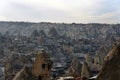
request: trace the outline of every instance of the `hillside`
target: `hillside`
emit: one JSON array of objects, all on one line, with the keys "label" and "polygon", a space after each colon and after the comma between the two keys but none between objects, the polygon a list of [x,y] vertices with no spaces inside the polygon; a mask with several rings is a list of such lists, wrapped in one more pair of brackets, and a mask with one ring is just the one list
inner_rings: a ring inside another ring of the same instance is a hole
[{"label": "hillside", "polygon": [[31,34],[35,29],[39,31],[41,30],[45,31],[46,34],[49,34],[49,30],[53,27],[57,30],[60,35],[66,35],[72,38],[89,38],[87,37],[91,38],[91,37],[93,38],[97,36],[98,37],[107,37],[107,34],[111,33],[114,34],[120,34],[119,32],[120,28],[119,27],[120,25],[118,24],[114,25],[116,24],[112,25],[114,24],[77,24],[73,23],[69,24],[61,23],[50,23],[44,22],[38,23],[22,22],[0,22],[0,32],[4,34],[7,32],[8,33],[11,35],[19,35],[30,36],[30,32]]},{"label": "hillside", "polygon": [[97,79],[95,80],[120,80],[120,43],[119,43],[115,45],[114,46],[106,58],[107,58],[100,73],[99,74]]}]

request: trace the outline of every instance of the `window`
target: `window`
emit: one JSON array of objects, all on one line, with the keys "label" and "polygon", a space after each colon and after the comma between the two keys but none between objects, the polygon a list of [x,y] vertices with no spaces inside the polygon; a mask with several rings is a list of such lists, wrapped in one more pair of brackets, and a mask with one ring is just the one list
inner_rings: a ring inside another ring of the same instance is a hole
[{"label": "window", "polygon": [[38,80],[42,80],[40,75],[38,78]]},{"label": "window", "polygon": [[49,64],[48,66],[48,70],[50,70],[51,69],[51,65]]},{"label": "window", "polygon": [[98,61],[97,64],[99,64]]},{"label": "window", "polygon": [[45,69],[45,64],[42,64],[42,69]]}]

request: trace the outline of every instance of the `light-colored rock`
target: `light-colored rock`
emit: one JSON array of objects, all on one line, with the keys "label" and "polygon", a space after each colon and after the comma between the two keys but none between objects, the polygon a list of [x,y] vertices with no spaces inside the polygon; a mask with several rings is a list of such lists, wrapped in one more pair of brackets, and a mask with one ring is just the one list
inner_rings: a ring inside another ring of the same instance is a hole
[{"label": "light-colored rock", "polygon": [[81,77],[84,78],[90,78],[91,74],[90,70],[86,62],[85,61],[82,65],[81,73]]}]

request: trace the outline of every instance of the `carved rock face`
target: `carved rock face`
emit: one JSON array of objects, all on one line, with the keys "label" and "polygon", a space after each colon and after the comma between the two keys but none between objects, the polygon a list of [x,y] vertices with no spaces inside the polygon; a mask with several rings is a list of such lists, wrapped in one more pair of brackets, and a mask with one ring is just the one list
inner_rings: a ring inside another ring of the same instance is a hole
[{"label": "carved rock face", "polygon": [[109,53],[106,58],[107,58],[106,61],[105,61],[103,66],[96,80],[120,80],[120,65],[119,67],[120,63],[120,43],[116,44],[118,45],[114,45],[114,46]]},{"label": "carved rock face", "polygon": [[70,68],[69,67],[68,71],[67,75],[69,76],[73,76],[76,77],[81,75],[81,69],[82,65],[79,61],[78,59],[74,58],[73,59],[71,63]]},{"label": "carved rock face", "polygon": [[90,78],[91,74],[90,70],[87,64],[87,63],[84,62],[82,66],[81,73],[81,77],[84,78]]},{"label": "carved rock face", "polygon": [[10,80],[8,79],[12,80],[13,78],[16,74],[17,73],[22,69],[25,64],[31,63],[31,59],[30,61],[29,57],[27,57],[13,53],[13,54],[10,55],[5,62],[5,80]]},{"label": "carved rock face", "polygon": [[[49,57],[45,51],[41,50],[40,49],[37,53],[37,55],[34,63],[32,62],[30,62],[29,57],[30,56],[24,57],[25,56],[19,57],[19,56],[15,54],[14,56],[12,55],[10,59],[9,57],[9,59],[5,66],[5,80],[38,80],[38,78],[41,78],[43,80],[50,80],[50,76],[49,74],[52,67],[52,63],[49,58]],[[22,67],[18,69],[19,66],[20,66]],[[13,57],[15,58],[12,58]]]},{"label": "carved rock face", "polygon": [[49,58],[46,52],[44,51],[38,51],[38,54],[35,60],[35,63],[33,64],[32,73],[34,76],[39,77],[44,77],[42,78],[47,77],[48,77],[52,66],[52,63]]}]

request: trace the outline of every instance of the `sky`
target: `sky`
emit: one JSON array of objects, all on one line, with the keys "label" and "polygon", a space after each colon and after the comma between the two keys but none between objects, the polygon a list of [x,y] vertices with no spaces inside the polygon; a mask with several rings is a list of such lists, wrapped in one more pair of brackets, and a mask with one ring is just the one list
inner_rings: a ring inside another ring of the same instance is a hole
[{"label": "sky", "polygon": [[47,22],[68,23],[120,23],[120,0],[0,0],[0,21],[17,21],[34,22]]}]

